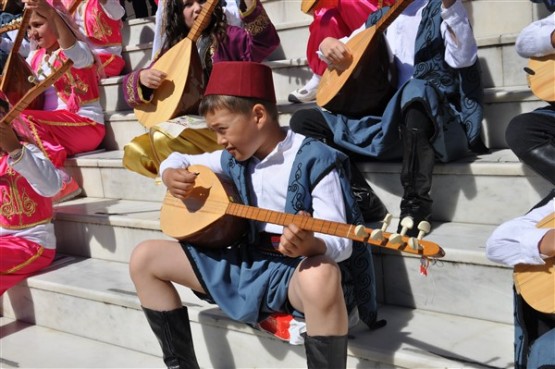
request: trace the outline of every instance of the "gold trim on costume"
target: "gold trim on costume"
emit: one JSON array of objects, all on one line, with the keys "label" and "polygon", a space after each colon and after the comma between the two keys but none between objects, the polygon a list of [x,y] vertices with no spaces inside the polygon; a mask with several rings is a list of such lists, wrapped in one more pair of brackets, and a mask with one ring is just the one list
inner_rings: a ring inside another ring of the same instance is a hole
[{"label": "gold trim on costume", "polygon": [[263,10],[259,16],[254,20],[251,22],[245,23],[244,27],[250,34],[254,36],[259,34],[265,31],[271,23],[271,22],[265,11]]},{"label": "gold trim on costume", "polygon": [[24,262],[20,264],[15,266],[4,272],[0,272],[0,276],[1,275],[11,274],[19,270],[32,263],[36,260],[42,255],[44,251],[44,247],[40,245],[40,247],[36,254],[31,257]]}]

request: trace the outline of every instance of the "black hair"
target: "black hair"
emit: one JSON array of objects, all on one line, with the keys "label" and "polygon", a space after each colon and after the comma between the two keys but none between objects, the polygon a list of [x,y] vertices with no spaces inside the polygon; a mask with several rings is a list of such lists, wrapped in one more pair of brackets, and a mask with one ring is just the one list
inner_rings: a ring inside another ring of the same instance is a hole
[{"label": "black hair", "polygon": [[[183,16],[184,6],[183,0],[173,0],[167,2],[165,16],[165,39],[161,50],[166,51],[176,44],[188,35],[190,29],[186,24]],[[203,35],[209,35],[211,39],[212,44],[215,48],[227,38],[227,22],[225,14],[221,4],[220,0],[213,0],[218,2],[212,14],[211,20],[209,24],[203,32]],[[207,0],[195,0],[202,4]]]}]

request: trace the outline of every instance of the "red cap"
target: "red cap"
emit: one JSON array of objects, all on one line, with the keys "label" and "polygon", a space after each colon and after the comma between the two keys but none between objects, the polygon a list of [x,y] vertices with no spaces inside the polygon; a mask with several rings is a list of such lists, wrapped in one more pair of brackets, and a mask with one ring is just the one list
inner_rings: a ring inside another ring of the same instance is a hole
[{"label": "red cap", "polygon": [[226,62],[215,62],[205,91],[204,96],[213,95],[225,95],[260,99],[276,103],[274,87],[271,68],[263,64],[254,62]]}]

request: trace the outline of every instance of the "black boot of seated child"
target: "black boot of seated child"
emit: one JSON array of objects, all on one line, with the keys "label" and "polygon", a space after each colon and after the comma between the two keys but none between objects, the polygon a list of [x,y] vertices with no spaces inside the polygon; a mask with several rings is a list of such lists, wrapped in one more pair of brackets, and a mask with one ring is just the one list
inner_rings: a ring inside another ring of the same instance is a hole
[{"label": "black boot of seated child", "polygon": [[346,369],[347,351],[347,347],[348,339],[347,335],[343,336],[309,336],[305,333],[305,348],[307,359],[307,365],[308,369]]},{"label": "black boot of seated child", "polygon": [[[404,192],[400,207],[400,220],[408,216],[412,217],[414,222],[413,228],[407,231],[406,235],[410,237],[416,237],[418,234],[418,224],[424,220],[430,222],[432,211],[432,200],[429,194],[431,189],[433,168],[435,161],[435,154],[426,133],[418,129],[403,129],[403,144],[404,150],[401,174],[401,182],[404,189]],[[401,225],[399,225],[398,232],[401,232]]]},{"label": "black boot of seated child", "polygon": [[142,307],[147,319],[152,330],[156,336],[162,348],[164,362],[169,369],[199,369],[194,349],[187,308],[184,307],[170,311],[156,311]]},{"label": "black boot of seated child", "polygon": [[555,185],[555,143],[549,142],[545,144],[537,147],[523,154],[521,154],[520,159],[537,173]]},{"label": "black boot of seated child", "polygon": [[359,170],[353,163],[351,166],[351,186],[354,196],[362,214],[363,218],[366,223],[380,221],[384,218],[387,213],[387,209],[379,197],[377,196]]}]

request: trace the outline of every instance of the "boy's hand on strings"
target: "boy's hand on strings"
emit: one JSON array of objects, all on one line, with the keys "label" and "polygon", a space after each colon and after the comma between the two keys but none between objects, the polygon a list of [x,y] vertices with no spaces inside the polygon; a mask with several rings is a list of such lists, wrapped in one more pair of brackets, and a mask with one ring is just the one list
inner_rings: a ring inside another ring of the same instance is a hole
[{"label": "boy's hand on strings", "polygon": [[146,87],[154,90],[158,88],[162,83],[167,76],[167,74],[161,71],[154,69],[144,69],[139,73],[139,77],[140,83]]},{"label": "boy's hand on strings", "polygon": [[[326,250],[325,244],[323,240],[314,236],[314,232],[305,230],[295,224],[291,224],[288,226],[284,227],[277,250],[283,254],[290,257],[307,256],[312,256],[325,254]],[[300,215],[310,217],[309,213],[301,211],[297,214]]]},{"label": "boy's hand on strings", "polygon": [[197,174],[190,172],[185,168],[169,168],[164,171],[162,180],[173,197],[183,200],[187,198],[192,191],[194,187]]},{"label": "boy's hand on strings", "polygon": [[329,66],[334,69],[341,71],[346,70],[352,62],[352,54],[346,44],[335,38],[331,37],[326,37],[320,44],[319,49],[327,61]]}]

